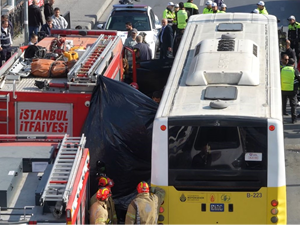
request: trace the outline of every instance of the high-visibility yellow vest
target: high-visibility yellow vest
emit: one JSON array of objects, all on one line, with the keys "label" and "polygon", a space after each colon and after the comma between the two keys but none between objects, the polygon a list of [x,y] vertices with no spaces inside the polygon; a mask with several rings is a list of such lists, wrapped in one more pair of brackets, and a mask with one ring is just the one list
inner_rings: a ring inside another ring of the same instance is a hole
[{"label": "high-visibility yellow vest", "polygon": [[184,10],[179,10],[177,13],[178,26],[177,24],[178,29],[186,29],[184,28],[188,25],[187,24],[186,20],[188,19],[188,15],[186,11]]},{"label": "high-visibility yellow vest", "polygon": [[268,14],[268,13],[265,7],[263,8],[265,9],[260,10],[262,9],[256,8],[259,10],[259,14],[269,15]]},{"label": "high-visibility yellow vest", "polygon": [[185,2],[184,4],[184,8],[190,8],[198,10],[198,8],[196,4],[189,2]]},{"label": "high-visibility yellow vest", "polygon": [[295,70],[293,66],[286,66],[282,68],[281,73],[281,90],[284,91],[293,91],[294,89],[294,88]]},{"label": "high-visibility yellow vest", "polygon": [[170,11],[168,8],[166,8],[163,13],[163,19],[168,19],[166,20],[173,19],[174,22],[175,16],[176,18],[175,12]]},{"label": "high-visibility yellow vest", "polygon": [[205,14],[213,13],[213,10],[211,9],[209,9],[206,7],[204,8],[202,13]]},{"label": "high-visibility yellow vest", "polygon": [[226,12],[221,10],[217,13],[226,13]]}]

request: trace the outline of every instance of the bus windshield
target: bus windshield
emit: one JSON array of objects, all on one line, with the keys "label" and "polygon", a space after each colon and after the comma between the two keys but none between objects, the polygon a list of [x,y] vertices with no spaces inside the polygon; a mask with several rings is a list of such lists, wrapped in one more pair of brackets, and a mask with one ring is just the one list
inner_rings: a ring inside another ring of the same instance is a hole
[{"label": "bus windshield", "polygon": [[201,126],[183,125],[169,126],[169,184],[179,187],[203,189],[210,187],[214,187],[218,190],[223,189],[236,190],[236,188],[253,190],[257,190],[266,185],[267,167],[267,125],[263,124],[254,126],[242,124],[241,126],[209,126],[205,125]]},{"label": "bus windshield", "polygon": [[123,11],[114,11],[108,21],[106,26],[106,30],[126,31],[125,23],[127,22],[131,22],[134,28],[136,28],[139,32],[142,31],[151,31],[150,23],[148,17],[147,12],[143,11],[131,10],[125,11],[121,10]]}]

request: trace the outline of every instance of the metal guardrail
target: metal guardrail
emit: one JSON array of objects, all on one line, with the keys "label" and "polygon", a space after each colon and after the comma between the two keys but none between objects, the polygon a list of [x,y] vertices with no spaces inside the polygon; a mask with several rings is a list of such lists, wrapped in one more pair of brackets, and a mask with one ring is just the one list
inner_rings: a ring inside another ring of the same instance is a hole
[{"label": "metal guardrail", "polygon": [[13,38],[23,33],[24,21],[24,1],[21,1],[9,14],[9,22],[10,20],[12,24],[14,29],[14,34]]}]

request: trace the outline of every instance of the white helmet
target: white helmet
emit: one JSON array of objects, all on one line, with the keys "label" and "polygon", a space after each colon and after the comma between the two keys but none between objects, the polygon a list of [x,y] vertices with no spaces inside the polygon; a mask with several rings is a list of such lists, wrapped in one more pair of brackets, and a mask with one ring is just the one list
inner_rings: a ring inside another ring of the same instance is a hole
[{"label": "white helmet", "polygon": [[212,5],[212,1],[210,0],[206,2],[206,5]]},{"label": "white helmet", "polygon": [[252,12],[252,13],[257,14],[259,14],[259,10],[258,9],[254,9]]},{"label": "white helmet", "polygon": [[260,1],[256,4],[258,5],[263,6],[265,6],[265,5],[264,1]]},{"label": "white helmet", "polygon": [[222,5],[221,3],[221,8],[227,8],[227,5],[223,3]]}]

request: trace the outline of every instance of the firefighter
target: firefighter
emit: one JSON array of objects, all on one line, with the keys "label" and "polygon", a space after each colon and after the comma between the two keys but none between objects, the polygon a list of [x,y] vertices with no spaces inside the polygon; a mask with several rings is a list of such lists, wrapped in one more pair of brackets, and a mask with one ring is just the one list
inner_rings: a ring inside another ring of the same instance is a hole
[{"label": "firefighter", "polygon": [[[113,200],[111,196],[110,195],[107,202],[107,206],[108,216],[109,220],[112,221],[113,224],[117,224],[117,217],[115,209],[115,206]],[[110,190],[111,193],[111,189],[114,185],[114,184],[113,180],[107,177],[106,175],[102,174],[99,180],[98,184],[98,188],[100,188],[104,187]],[[90,206],[92,206],[97,200],[97,198],[96,197],[98,192],[94,194],[90,200]]]},{"label": "firefighter", "polygon": [[219,13],[218,7],[217,3],[213,2],[212,5],[212,12],[215,13]]},{"label": "firefighter", "polygon": [[212,6],[212,1],[210,0],[206,2],[206,6],[203,10],[203,14],[206,14],[213,13]]},{"label": "firefighter", "polygon": [[296,22],[296,20],[295,16],[291,15],[288,19],[289,20],[288,31],[288,39],[290,42],[290,47],[295,50],[297,61],[299,61],[299,50],[300,32],[300,23]]},{"label": "firefighter", "polygon": [[193,3],[193,0],[188,0],[188,1],[184,3],[184,8],[189,12],[189,16],[195,15],[200,13],[199,12],[197,5]]},{"label": "firefighter", "polygon": [[102,187],[97,191],[96,196],[96,202],[94,203],[93,204],[90,209],[90,224],[107,224],[111,223],[111,222],[108,217],[108,209],[107,205],[108,199],[111,195],[110,191],[108,188]]},{"label": "firefighter", "polygon": [[137,188],[138,194],[134,200],[130,203],[127,212],[125,222],[125,224],[157,224],[158,215],[159,211],[159,208],[163,201],[164,200],[165,192],[163,189],[157,187],[151,188],[151,195],[149,192],[149,186],[145,181],[138,183]]},{"label": "firefighter", "polygon": [[266,9],[265,4],[263,1],[259,1],[257,4],[258,8],[257,9],[259,10],[259,14],[269,15],[268,14],[268,13]]},{"label": "firefighter", "polygon": [[226,13],[227,7],[227,5],[223,3],[221,6],[221,8],[219,12],[220,13]]},{"label": "firefighter", "polygon": [[167,19],[168,23],[168,25],[170,25],[171,26],[173,31],[173,36],[176,30],[176,26],[174,22],[176,22],[176,18],[175,18],[176,16],[174,10],[174,8],[175,4],[173,2],[169,2],[166,9],[163,12],[163,19]]}]

